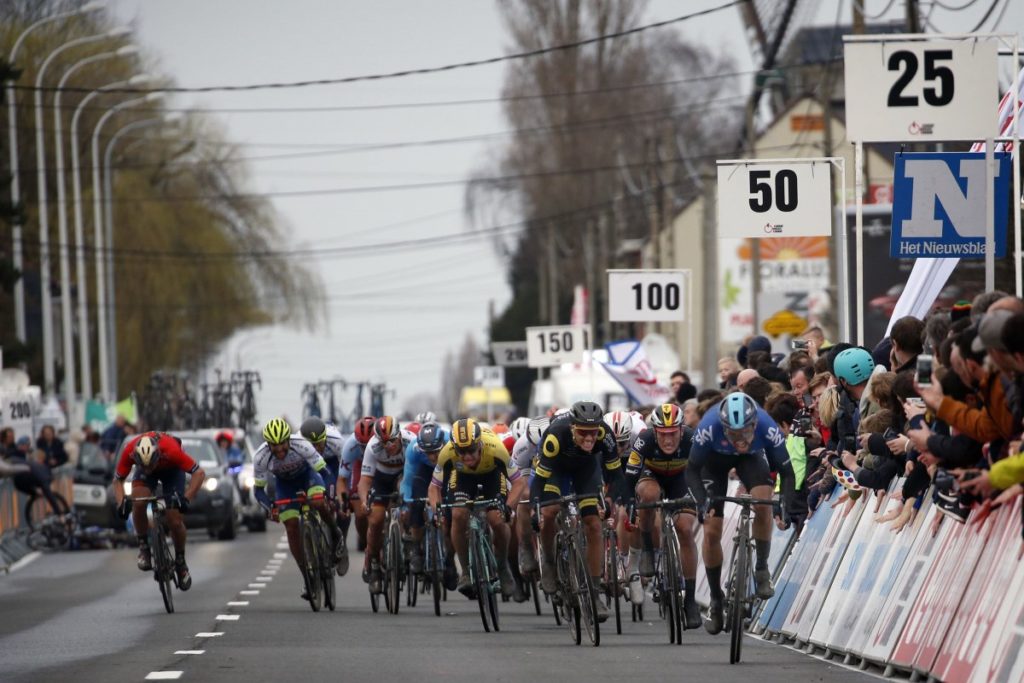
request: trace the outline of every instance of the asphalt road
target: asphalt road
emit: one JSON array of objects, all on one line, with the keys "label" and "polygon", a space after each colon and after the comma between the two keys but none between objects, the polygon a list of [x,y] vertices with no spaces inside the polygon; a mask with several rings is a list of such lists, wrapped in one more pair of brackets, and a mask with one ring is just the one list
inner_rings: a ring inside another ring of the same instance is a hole
[{"label": "asphalt road", "polygon": [[362,556],[353,552],[353,572],[338,581],[338,611],[315,613],[299,597],[302,579],[282,543],[279,526],[264,534],[242,534],[235,542],[194,541],[189,544],[188,555],[193,577],[193,589],[175,597],[176,614],[166,614],[152,576],[136,570],[134,550],[72,552],[43,556],[0,581],[0,682],[72,680],[76,683],[153,680],[214,681],[293,680],[303,678],[366,680],[373,675],[383,680],[536,681],[556,676],[560,681],[621,682],[634,677],[654,681],[672,677],[695,677],[703,681],[837,681],[865,681],[863,674],[751,637],[744,642],[744,663],[728,665],[728,635],[708,636],[702,629],[687,631],[682,646],[669,646],[665,627],[649,604],[647,623],[626,622],[620,636],[609,621],[599,648],[572,645],[567,628],[556,626],[551,615],[535,616],[532,604],[502,603],[500,634],[484,634],[476,604],[453,593],[438,619],[425,595],[414,609],[403,606],[398,616],[371,613],[365,585],[357,574]]}]

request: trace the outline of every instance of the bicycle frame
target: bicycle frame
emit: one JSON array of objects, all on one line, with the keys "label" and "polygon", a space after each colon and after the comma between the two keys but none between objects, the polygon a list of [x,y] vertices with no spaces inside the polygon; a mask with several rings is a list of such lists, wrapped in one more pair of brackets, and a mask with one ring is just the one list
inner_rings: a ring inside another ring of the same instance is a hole
[{"label": "bicycle frame", "polygon": [[311,498],[300,494],[294,498],[274,500],[275,506],[281,506],[296,503],[300,505],[299,532],[303,555],[301,565],[307,592],[307,598],[313,611],[320,611],[321,601],[333,612],[335,606],[333,560],[330,551],[331,545],[328,539],[329,533],[318,511],[310,503],[323,497],[318,495]]},{"label": "bicycle frame", "polygon": [[178,580],[167,543],[167,537],[168,529],[165,518],[166,506],[164,498],[155,496],[132,498],[132,502],[146,502],[146,515],[149,526],[148,534],[153,567],[154,580],[158,582],[159,587],[166,611],[170,613],[174,613],[172,585],[178,587]]}]

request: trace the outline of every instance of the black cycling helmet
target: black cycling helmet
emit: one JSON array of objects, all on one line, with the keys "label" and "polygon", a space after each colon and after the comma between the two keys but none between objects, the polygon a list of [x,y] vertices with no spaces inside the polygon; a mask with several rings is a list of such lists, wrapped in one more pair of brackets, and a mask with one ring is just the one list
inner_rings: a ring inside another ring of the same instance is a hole
[{"label": "black cycling helmet", "polygon": [[312,416],[303,421],[300,427],[300,432],[305,439],[312,443],[319,443],[325,441],[327,437],[326,432],[326,425],[320,417]]},{"label": "black cycling helmet", "polygon": [[581,426],[594,427],[602,425],[604,418],[604,412],[600,405],[591,401],[579,401],[574,403],[571,409],[571,420],[573,425]]},{"label": "black cycling helmet", "polygon": [[423,424],[417,436],[417,441],[420,449],[427,453],[429,453],[441,450],[447,442],[447,435],[442,427],[437,422],[428,422]]}]

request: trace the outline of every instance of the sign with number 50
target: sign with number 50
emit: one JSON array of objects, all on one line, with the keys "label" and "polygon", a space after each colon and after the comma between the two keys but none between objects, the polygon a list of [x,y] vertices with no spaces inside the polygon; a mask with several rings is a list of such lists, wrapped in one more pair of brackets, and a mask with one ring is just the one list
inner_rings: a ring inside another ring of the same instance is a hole
[{"label": "sign with number 50", "polygon": [[830,160],[822,158],[778,160],[718,160],[718,238],[772,238],[802,236],[830,235],[832,226]]},{"label": "sign with number 50", "polygon": [[844,36],[844,65],[848,138],[859,142],[981,140],[993,135],[997,129],[996,108],[982,104],[998,101],[997,64],[998,36],[965,36],[960,40],[905,40],[898,36],[883,40],[876,36]]}]

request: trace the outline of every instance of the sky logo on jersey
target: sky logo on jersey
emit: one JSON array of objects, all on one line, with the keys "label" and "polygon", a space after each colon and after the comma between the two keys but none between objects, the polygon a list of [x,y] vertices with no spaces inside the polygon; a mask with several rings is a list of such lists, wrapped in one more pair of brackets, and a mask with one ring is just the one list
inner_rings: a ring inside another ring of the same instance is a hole
[{"label": "sky logo on jersey", "polygon": [[781,445],[785,442],[785,437],[779,427],[773,426],[768,429],[767,436],[768,440],[776,447]]},{"label": "sky logo on jersey", "polygon": [[712,438],[712,426],[707,426],[705,427],[700,427],[694,432],[693,439],[695,443],[702,446],[711,442]]}]

